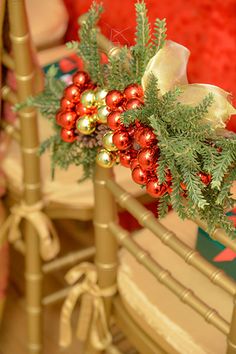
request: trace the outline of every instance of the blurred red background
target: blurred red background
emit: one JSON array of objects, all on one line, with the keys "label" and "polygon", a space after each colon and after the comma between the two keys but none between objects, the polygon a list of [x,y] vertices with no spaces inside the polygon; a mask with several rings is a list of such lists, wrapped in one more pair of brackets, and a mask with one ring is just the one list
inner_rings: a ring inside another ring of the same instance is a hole
[{"label": "blurred red background", "polygon": [[[157,0],[146,0],[150,20],[153,25],[155,17],[166,18],[168,30],[168,38],[184,45],[190,49],[191,53],[188,69],[189,82],[194,82],[214,84],[232,93],[235,106],[236,103],[236,0]],[[132,44],[135,30],[135,13],[134,8],[135,0],[128,0],[124,1],[116,0],[103,0],[104,10],[100,24],[101,28],[104,34],[114,42],[122,44]],[[92,0],[64,0],[70,15],[70,23],[66,40],[76,39],[78,28],[77,19],[82,13],[86,12],[91,4]],[[228,128],[236,131],[236,118],[234,115],[228,125]]]}]

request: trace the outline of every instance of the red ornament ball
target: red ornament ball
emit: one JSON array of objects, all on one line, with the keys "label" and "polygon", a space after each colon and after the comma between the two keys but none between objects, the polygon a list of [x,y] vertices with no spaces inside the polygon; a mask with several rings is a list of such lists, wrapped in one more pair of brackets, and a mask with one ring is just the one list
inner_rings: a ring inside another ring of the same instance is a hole
[{"label": "red ornament ball", "polygon": [[167,191],[168,190],[168,186],[164,184],[159,185],[158,183],[158,179],[156,178],[152,178],[147,182],[146,189],[148,194],[155,198],[159,198],[163,196]]},{"label": "red ornament ball", "polygon": [[75,109],[78,116],[88,115],[92,113],[94,111],[90,109],[85,107],[80,101],[76,106],[76,108]]},{"label": "red ornament ball", "polygon": [[134,138],[136,143],[139,144],[139,142],[140,138],[143,133],[145,128],[144,127],[140,125],[141,126],[137,126],[134,134]]},{"label": "red ornament ball", "polygon": [[129,168],[130,166],[130,164],[135,153],[135,151],[133,150],[127,150],[129,151],[120,152],[119,155],[120,164],[125,167]]},{"label": "red ornament ball", "polygon": [[139,166],[139,163],[137,158],[133,158],[130,163],[130,167],[132,171],[135,167]]},{"label": "red ornament ball", "polygon": [[73,109],[75,106],[75,104],[69,100],[67,98],[63,97],[60,102],[60,106],[62,110],[73,110]]},{"label": "red ornament ball", "polygon": [[147,172],[140,167],[138,164],[132,171],[132,179],[133,179],[135,183],[142,185],[146,185],[147,179]]},{"label": "red ornament ball", "polygon": [[121,91],[117,90],[111,90],[106,96],[105,101],[106,99],[106,104],[111,110],[115,110],[117,107],[122,106],[122,105],[124,102],[124,97]]},{"label": "red ornament ball", "polygon": [[62,112],[60,116],[60,125],[64,128],[68,130],[72,129],[76,123],[77,115],[75,112],[71,111],[66,111],[68,112]]},{"label": "red ornament ball", "polygon": [[211,175],[201,172],[198,174],[202,182],[207,186],[211,183]]},{"label": "red ornament ball", "polygon": [[113,142],[119,151],[120,150],[126,150],[131,144],[131,140],[129,135],[128,132],[119,130],[115,132],[113,136]]},{"label": "red ornament ball", "polygon": [[147,147],[149,147],[157,143],[157,141],[156,137],[154,133],[151,129],[147,127],[148,128],[143,128],[140,133],[141,134],[137,134],[136,140],[139,145],[144,148]]},{"label": "red ornament ball", "polygon": [[68,130],[64,128],[62,128],[61,131],[61,139],[65,142],[71,143],[75,141],[76,137],[74,130]]},{"label": "red ornament ball", "polygon": [[134,135],[137,129],[135,125],[131,124],[127,129],[128,134],[132,137],[134,137]]},{"label": "red ornament ball", "polygon": [[80,90],[77,85],[72,84],[65,88],[64,93],[65,98],[73,103],[78,103],[80,99]]},{"label": "red ornament ball", "polygon": [[158,153],[157,149],[149,148],[145,148],[141,150],[140,150],[138,154],[138,161],[140,165],[144,170],[148,170],[149,171],[154,169],[157,165]]},{"label": "red ornament ball", "polygon": [[61,117],[62,111],[58,111],[56,115],[56,121],[58,125],[61,125]]},{"label": "red ornament ball", "polygon": [[143,105],[142,101],[136,98],[132,98],[134,99],[131,99],[127,102],[126,107],[127,110],[137,109],[138,108],[142,105]]},{"label": "red ornament ball", "polygon": [[88,74],[84,71],[79,71],[75,73],[72,78],[73,83],[81,89],[86,88],[87,88],[87,86],[90,82],[90,78]]},{"label": "red ornament ball", "polygon": [[144,96],[144,92],[143,91],[142,86],[135,83],[127,86],[124,91],[124,95],[128,101],[129,100],[135,98],[142,98]]},{"label": "red ornament ball", "polygon": [[110,113],[107,118],[107,124],[110,129],[115,130],[119,129],[121,126],[121,122],[120,118],[121,116],[121,112],[117,111],[114,111]]}]

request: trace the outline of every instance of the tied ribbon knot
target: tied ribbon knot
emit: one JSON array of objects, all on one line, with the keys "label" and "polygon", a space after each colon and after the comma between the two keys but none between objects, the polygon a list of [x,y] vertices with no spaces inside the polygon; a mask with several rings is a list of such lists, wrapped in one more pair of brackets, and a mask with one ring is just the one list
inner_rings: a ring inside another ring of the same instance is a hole
[{"label": "tied ribbon knot", "polygon": [[13,206],[10,214],[2,226],[0,232],[0,239],[1,245],[5,240],[8,236],[8,241],[14,243],[22,238],[22,235],[20,229],[20,224],[24,218],[26,220],[34,227],[37,232],[39,236],[40,242],[40,251],[41,257],[45,260],[49,260],[53,258],[59,253],[60,247],[58,236],[56,230],[48,216],[42,212],[43,207],[44,205],[42,201],[32,205],[28,205],[23,202],[20,204]]},{"label": "tied ribbon knot", "polygon": [[110,297],[116,294],[117,290],[117,286],[116,285],[106,288],[101,289],[97,283],[98,278],[97,273],[96,266],[91,263],[84,262],[79,265],[72,268],[66,275],[66,281],[72,286],[62,308],[60,323],[60,346],[65,347],[69,346],[72,340],[71,317],[76,304],[81,296],[80,313],[78,323],[77,334],[77,338],[85,340],[89,337],[91,345],[98,350],[105,350],[112,344],[112,337],[107,322],[103,299],[105,297]]},{"label": "tied ribbon knot", "polygon": [[168,40],[165,44],[149,61],[142,79],[142,86],[145,92],[147,87],[150,75],[154,75],[158,81],[158,90],[157,95],[162,95],[176,87],[180,87],[180,94],[177,98],[179,102],[193,107],[197,105],[209,94],[213,95],[213,102],[202,119],[210,125],[212,129],[221,134],[226,125],[227,121],[232,114],[236,114],[236,109],[230,104],[230,94],[222,89],[214,85],[197,83],[191,84],[188,83],[187,72],[187,67],[190,51],[185,47],[175,42]]}]

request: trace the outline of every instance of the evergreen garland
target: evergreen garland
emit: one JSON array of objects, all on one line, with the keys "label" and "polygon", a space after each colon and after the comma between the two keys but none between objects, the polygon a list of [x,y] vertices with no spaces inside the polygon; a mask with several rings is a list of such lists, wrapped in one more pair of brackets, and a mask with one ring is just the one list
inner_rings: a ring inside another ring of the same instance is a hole
[{"label": "evergreen garland", "polygon": [[[144,105],[140,108],[124,112],[122,116],[123,124],[128,126],[135,122],[137,118],[142,123],[152,128],[158,139],[159,156],[157,174],[160,184],[165,181],[166,173],[168,169],[172,176],[172,192],[161,197],[158,206],[159,215],[163,218],[171,204],[182,218],[192,218],[198,215],[207,222],[210,233],[219,225],[224,228],[230,236],[234,236],[234,230],[232,225],[224,214],[225,210],[233,205],[233,200],[230,195],[230,188],[236,177],[236,136],[225,137],[217,135],[203,119],[213,101],[213,96],[208,94],[195,108],[178,102],[178,97],[181,93],[180,88],[175,88],[161,96],[157,96],[158,88],[157,79],[151,74],[145,94]],[[107,64],[101,64],[101,60],[97,40],[97,29],[96,25],[102,11],[102,6],[94,2],[91,7],[79,31],[80,42],[70,42],[68,47],[77,51],[84,61],[87,70],[93,81],[99,86],[108,90],[115,89],[123,90],[129,83],[140,83],[149,60],[164,44],[166,36],[166,25],[165,20],[156,20],[154,27],[154,33],[152,37],[144,1],[136,3],[136,15],[137,21],[135,45],[129,48],[125,46],[118,51],[116,56],[109,56]],[[56,72],[53,66],[46,75],[46,84],[44,92],[37,96],[29,99],[27,103],[35,105],[54,124],[55,134],[42,144],[40,153],[44,153],[49,148],[51,152],[52,170],[53,176],[56,166],[66,169],[72,164],[83,166],[84,173],[82,180],[92,176],[95,158],[99,147],[95,145],[92,149],[84,146],[80,140],[70,144],[63,142],[60,137],[60,128],[55,123],[55,117],[65,86],[61,81],[55,79]],[[202,171],[213,176],[209,186],[204,185],[199,176]],[[186,186],[186,192],[180,187],[183,182]],[[20,109],[21,105],[15,108]]]}]

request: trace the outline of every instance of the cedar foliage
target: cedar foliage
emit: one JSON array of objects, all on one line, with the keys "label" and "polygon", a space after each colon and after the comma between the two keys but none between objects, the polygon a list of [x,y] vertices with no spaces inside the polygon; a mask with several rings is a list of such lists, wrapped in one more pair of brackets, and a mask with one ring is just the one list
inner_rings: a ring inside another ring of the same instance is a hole
[{"label": "cedar foliage", "polygon": [[[178,87],[162,95],[158,95],[158,80],[151,74],[145,94],[145,104],[141,108],[124,112],[123,117],[123,122],[127,127],[137,119],[146,125],[152,127],[158,139],[159,157],[157,172],[160,183],[164,183],[167,169],[172,173],[172,193],[166,194],[159,200],[158,209],[161,218],[166,214],[170,204],[182,218],[193,218],[197,216],[206,221],[211,232],[220,224],[230,236],[235,236],[234,229],[232,225],[225,216],[225,210],[233,206],[233,201],[230,194],[230,188],[236,177],[236,140],[235,135],[227,137],[217,135],[203,119],[214,99],[212,95],[208,95],[195,108],[178,102],[178,96],[182,93]],[[68,47],[77,51],[78,55],[82,57],[86,68],[92,79],[97,85],[108,90],[115,89],[123,90],[130,83],[140,83],[148,62],[164,44],[166,36],[166,25],[165,20],[156,19],[152,36],[144,1],[138,1],[135,6],[137,23],[135,38],[135,45],[129,48],[125,46],[120,49],[115,56],[108,56],[108,63],[102,65],[97,40],[97,23],[102,12],[101,4],[93,3],[79,31],[80,42],[69,42]],[[55,115],[59,107],[59,100],[62,96],[65,85],[54,77],[57,75],[53,66],[46,75],[46,84],[44,92],[37,96],[29,99],[27,103],[35,105],[54,125],[55,134],[41,144],[40,154],[50,149],[51,156],[52,176],[56,167],[67,169],[71,164],[83,167],[84,174],[81,180],[91,177],[93,172],[98,145],[91,149],[84,147],[82,143],[77,141],[71,144],[63,142],[60,138],[60,129],[55,122]],[[210,186],[204,186],[199,176],[200,171],[212,175]],[[182,182],[188,187],[185,196],[181,187]],[[15,108],[20,109],[22,104]]]}]

